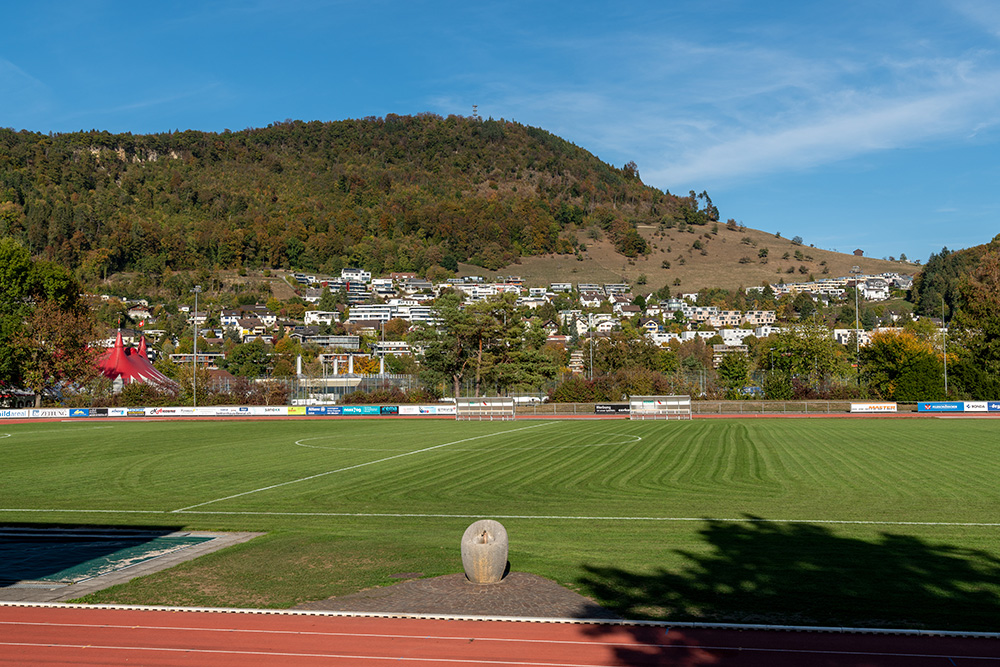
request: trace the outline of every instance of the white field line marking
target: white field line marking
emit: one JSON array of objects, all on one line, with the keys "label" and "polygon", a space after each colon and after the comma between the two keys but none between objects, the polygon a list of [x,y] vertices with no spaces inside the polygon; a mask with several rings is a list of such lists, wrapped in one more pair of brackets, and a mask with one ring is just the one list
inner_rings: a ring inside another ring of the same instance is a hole
[{"label": "white field line marking", "polygon": [[[874,525],[944,527],[978,527],[993,528],[1000,527],[1000,522],[941,522],[814,519],[713,518],[709,517],[652,517],[630,516],[581,516],[559,515],[509,515],[489,514],[499,519],[581,521],[677,522],[760,523],[797,524]],[[201,515],[236,516],[256,516],[390,518],[437,518],[452,519],[481,518],[481,514],[396,513],[303,512],[230,511],[196,510],[135,510],[0,508],[0,512],[13,513],[49,513],[156,514],[185,513]]]},{"label": "white field line marking", "polygon": [[324,472],[309,476],[272,485],[200,503],[172,511],[175,512],[182,512],[207,505],[277,488],[288,485],[314,479],[328,475],[352,470],[408,456],[426,452],[461,443],[540,427],[554,424],[558,422],[545,422],[540,424],[468,438],[395,455],[355,465]]},{"label": "white field line marking", "polygon": [[[608,435],[615,437],[633,439],[625,442],[607,442],[583,444],[530,447],[504,447],[503,452],[516,451],[534,451],[612,446],[633,444],[642,441],[642,437],[630,434],[611,433],[595,434],[596,435]],[[332,447],[303,444],[311,440],[332,438],[337,436],[325,435],[297,440],[294,444],[301,447],[326,450],[339,451],[406,451],[395,449],[360,448],[346,447]],[[456,448],[449,451],[460,452],[479,452],[484,450],[478,449],[468,449]]]},{"label": "white field line marking", "polygon": [[4,437],[9,437],[12,435],[34,435],[40,433],[63,433],[83,431],[94,430],[112,429],[114,426],[100,426],[96,427],[87,427],[75,429],[51,429],[36,431],[25,431],[12,434],[4,434]]},{"label": "white field line marking", "polygon": [[[934,522],[900,521],[842,520],[763,519],[755,518],[663,517],[586,516],[550,515],[515,515],[489,514],[495,518],[534,520],[603,521],[670,522],[765,523],[798,524],[880,525],[901,526],[960,527],[1000,527],[1000,523],[974,522]],[[285,516],[373,517],[400,518],[479,518],[480,514],[359,513],[305,512],[199,511],[176,510],[194,514]]]}]

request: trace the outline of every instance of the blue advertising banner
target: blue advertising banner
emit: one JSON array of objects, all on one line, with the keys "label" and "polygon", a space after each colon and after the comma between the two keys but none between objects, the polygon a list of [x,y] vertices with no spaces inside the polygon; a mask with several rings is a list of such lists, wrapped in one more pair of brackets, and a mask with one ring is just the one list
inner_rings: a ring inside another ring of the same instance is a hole
[{"label": "blue advertising banner", "polygon": [[89,409],[77,408],[75,409],[70,409],[69,414],[70,417],[89,417]]},{"label": "blue advertising banner", "polygon": [[380,414],[385,415],[394,415],[399,414],[399,406],[380,406]]},{"label": "blue advertising banner", "polygon": [[922,402],[918,404],[918,412],[964,412],[964,402]]},{"label": "blue advertising banner", "polygon": [[343,409],[339,406],[328,406],[326,409],[326,415],[331,416],[338,416],[343,414]]},{"label": "blue advertising banner", "polygon": [[1000,411],[1000,401],[988,401],[988,411],[992,412],[996,411]]},{"label": "blue advertising banner", "polygon": [[315,407],[311,406],[306,408],[306,415],[326,415],[327,413],[326,407]]}]

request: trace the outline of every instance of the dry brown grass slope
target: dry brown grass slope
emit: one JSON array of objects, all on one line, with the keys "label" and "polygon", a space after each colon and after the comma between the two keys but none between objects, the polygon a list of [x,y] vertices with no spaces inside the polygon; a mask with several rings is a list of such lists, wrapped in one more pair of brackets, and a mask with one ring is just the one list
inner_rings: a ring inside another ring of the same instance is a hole
[{"label": "dry brown grass slope", "polygon": [[[649,292],[668,284],[673,292],[692,292],[711,287],[731,289],[756,285],[807,281],[811,275],[816,279],[849,275],[851,268],[858,265],[863,273],[874,274],[890,271],[909,274],[916,273],[920,267],[912,263],[862,257],[794,244],[789,239],[755,229],[731,230],[720,222],[717,234],[711,234],[712,225],[694,228],[692,232],[667,229],[661,233],[653,226],[639,228],[640,233],[651,243],[652,251],[649,255],[631,260],[617,253],[606,239],[594,240],[580,236],[587,249],[581,262],[572,255],[550,255],[522,258],[520,262],[494,272],[470,265],[460,265],[460,275],[482,275],[490,278],[517,275],[531,285],[545,285],[552,282],[588,282],[601,283],[626,281],[634,285],[640,275],[646,275],[647,284],[636,291]],[[759,253],[766,247],[767,258],[760,258]],[[801,259],[796,259],[796,251],[801,253]],[[664,261],[669,262],[669,268],[664,268]],[[700,241],[701,249],[693,247]]]}]

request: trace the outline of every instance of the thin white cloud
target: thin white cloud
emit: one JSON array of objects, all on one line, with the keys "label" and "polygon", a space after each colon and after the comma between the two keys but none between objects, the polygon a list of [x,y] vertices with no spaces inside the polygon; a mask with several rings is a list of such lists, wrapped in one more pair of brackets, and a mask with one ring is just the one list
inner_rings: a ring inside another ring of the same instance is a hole
[{"label": "thin white cloud", "polygon": [[[913,147],[944,138],[966,139],[996,124],[1000,114],[1000,66],[994,53],[984,49],[954,54],[925,45],[912,49],[882,45],[869,51],[855,44],[839,53],[788,52],[767,44],[708,46],[676,40],[629,39],[631,59],[614,64],[628,75],[610,78],[607,71],[595,72],[593,78],[567,85],[557,81],[508,82],[492,87],[491,95],[500,108],[515,109],[519,120],[540,125],[616,162],[636,159],[645,182],[659,187],[676,188],[692,183],[741,182],[761,176],[827,164],[883,150]],[[566,48],[579,54],[583,44],[567,43]]]},{"label": "thin white cloud", "polygon": [[34,113],[48,105],[51,92],[43,82],[29,74],[9,60],[0,57],[0,121],[8,122],[8,119],[23,117],[28,113]]},{"label": "thin white cloud", "polygon": [[106,116],[172,105],[185,100],[196,100],[202,104],[214,93],[220,88],[219,84],[211,84],[194,89],[175,92],[175,93],[128,101],[122,104],[106,108],[81,110],[63,117],[68,121],[83,117]]},{"label": "thin white cloud", "polygon": [[850,109],[801,119],[796,125],[782,128],[759,130],[749,128],[726,139],[698,149],[689,148],[676,159],[668,159],[663,167],[644,173],[652,183],[687,183],[762,175],[789,169],[807,168],[881,150],[908,147],[945,136],[966,136],[1000,108],[1000,73],[995,73],[963,89],[941,91],[921,97],[894,99],[873,98]]},{"label": "thin white cloud", "polygon": [[984,30],[1000,38],[1000,7],[994,2],[984,2],[973,0],[961,0],[953,4],[954,9]]}]

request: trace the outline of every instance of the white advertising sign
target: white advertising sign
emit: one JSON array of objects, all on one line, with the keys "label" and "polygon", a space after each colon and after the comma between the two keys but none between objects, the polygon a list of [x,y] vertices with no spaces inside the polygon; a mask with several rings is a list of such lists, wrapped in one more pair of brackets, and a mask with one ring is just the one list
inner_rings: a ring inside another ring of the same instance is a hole
[{"label": "white advertising sign", "polygon": [[252,406],[248,409],[251,415],[281,416],[288,416],[288,410],[287,406]]},{"label": "white advertising sign", "polygon": [[30,417],[35,418],[69,418],[69,409],[56,408],[54,409],[30,409]]},{"label": "white advertising sign", "polygon": [[851,413],[893,413],[897,412],[897,404],[894,402],[867,402],[865,403],[851,403]]}]

